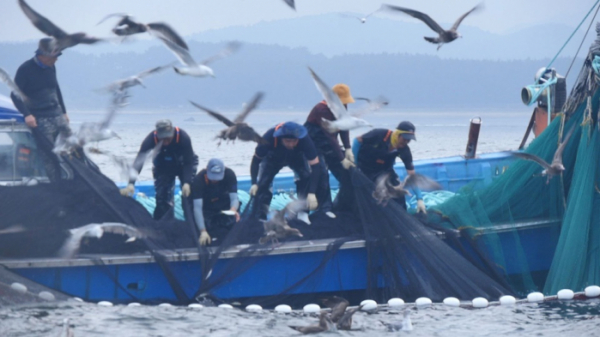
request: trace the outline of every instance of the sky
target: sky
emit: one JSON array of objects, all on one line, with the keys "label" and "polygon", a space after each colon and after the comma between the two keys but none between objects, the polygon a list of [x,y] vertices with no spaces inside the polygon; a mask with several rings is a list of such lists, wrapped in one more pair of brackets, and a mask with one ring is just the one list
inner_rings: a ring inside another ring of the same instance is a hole
[{"label": "sky", "polygon": [[[89,0],[27,0],[28,4],[68,33],[81,31],[100,37],[108,35],[116,18],[99,25],[95,25],[105,16],[112,13],[126,13],[132,15],[141,22],[151,22],[162,21],[170,23],[183,37],[209,30],[235,26],[251,25],[264,21],[282,20],[299,17],[340,12],[347,12],[367,14],[379,8],[382,2],[370,0],[296,0],[297,11],[293,11],[281,0]],[[473,26],[497,34],[513,32],[526,27],[542,24],[561,24],[576,27],[595,2],[591,0],[489,0],[484,2],[485,10],[468,17],[462,24]],[[16,0],[0,0],[3,7],[0,11],[0,42],[19,42],[41,38],[41,33],[32,26],[20,9]],[[463,13],[479,3],[479,0],[387,0],[387,3],[410,8],[428,13],[432,18],[442,24],[449,26]],[[380,15],[399,20],[416,20],[410,17],[385,13],[376,13]]]}]

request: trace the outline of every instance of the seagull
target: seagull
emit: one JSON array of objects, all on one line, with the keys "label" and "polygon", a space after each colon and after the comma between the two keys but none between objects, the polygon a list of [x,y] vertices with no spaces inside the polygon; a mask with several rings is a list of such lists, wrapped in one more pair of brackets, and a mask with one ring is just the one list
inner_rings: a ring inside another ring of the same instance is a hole
[{"label": "seagull", "polygon": [[231,120],[219,113],[204,107],[194,102],[190,101],[191,104],[200,109],[206,112],[211,116],[225,124],[227,128],[221,131],[220,134],[215,137],[215,139],[220,139],[219,146],[222,140],[230,141],[229,140],[235,141],[237,139],[244,141],[253,141],[262,144],[266,142],[255,130],[244,121],[251,111],[255,109],[262,98],[264,94],[262,92],[258,92],[252,99],[249,104],[246,104],[241,112],[236,117],[232,122]]},{"label": "seagull", "polygon": [[132,242],[139,238],[143,238],[147,236],[134,227],[121,223],[106,222],[104,223],[94,223],[69,230],[70,235],[58,252],[58,256],[64,258],[71,258],[77,254],[80,248],[82,239],[86,237],[94,237],[100,239],[104,233],[120,234],[129,237],[125,242]]},{"label": "seagull", "polygon": [[331,318],[332,322],[336,323],[337,329],[342,330],[351,330],[352,320],[352,316],[363,307],[359,306],[348,310],[349,302],[345,299],[337,296],[333,296],[322,300],[323,304],[331,309]]},{"label": "seagull", "polygon": [[149,158],[154,159],[160,152],[162,145],[162,141],[159,141],[153,149],[147,151],[142,153],[134,159],[133,164],[127,159],[123,157],[111,156],[111,159],[119,166],[121,170],[121,177],[127,181],[133,181],[137,180],[139,173],[136,168],[143,167],[143,165]]},{"label": "seagull", "polygon": [[113,33],[119,36],[128,36],[140,33],[148,32],[149,33],[160,38],[169,40],[185,50],[189,50],[188,46],[184,40],[172,27],[167,24],[162,22],[145,24],[134,21],[131,15],[120,13],[116,13],[114,14],[110,14],[100,21],[98,25],[102,23],[106,20],[112,17],[119,17],[121,18],[112,30]]},{"label": "seagull", "polygon": [[24,94],[16,84],[11,77],[4,69],[0,68],[0,80],[5,83],[12,92],[22,101],[26,101],[27,99],[26,95]]},{"label": "seagull", "polygon": [[295,0],[283,0],[288,6],[295,10],[296,10],[295,5]]},{"label": "seagull", "polygon": [[383,204],[384,208],[390,199],[396,198],[401,196],[410,195],[410,192],[406,189],[415,188],[423,190],[441,190],[442,188],[440,184],[433,180],[423,175],[416,173],[407,175],[407,176],[403,182],[396,186],[392,185],[391,180],[391,173],[386,173],[381,175],[376,179],[375,188],[372,194],[373,198],[377,200],[378,204]]},{"label": "seagull", "polygon": [[299,327],[297,326],[290,326],[290,328],[294,329],[304,334],[308,334],[329,331],[337,331],[335,324],[333,323],[329,314],[323,311],[319,315],[319,324],[317,325]]},{"label": "seagull", "polygon": [[321,93],[331,111],[336,118],[335,122],[323,119],[322,120],[322,125],[328,132],[333,133],[340,131],[346,131],[366,126],[371,127],[373,126],[363,119],[357,117],[366,112],[376,110],[383,106],[388,104],[386,99],[382,98],[379,99],[375,102],[371,102],[368,107],[359,111],[353,113],[349,113],[341,102],[337,94],[334,93],[327,84],[323,82],[313,70],[309,67],[310,72],[317,88]]},{"label": "seagull", "polygon": [[463,37],[457,31],[458,28],[462,21],[470,14],[475,11],[480,10],[483,6],[479,4],[458,18],[454,24],[449,30],[445,30],[427,14],[410,9],[392,5],[385,4],[381,7],[393,11],[399,11],[409,15],[422,21],[430,27],[434,31],[438,33],[439,37],[424,37],[425,40],[434,44],[438,44],[437,51],[441,48],[443,44],[451,42],[459,37]]},{"label": "seagull", "polygon": [[555,153],[551,164],[548,163],[543,159],[533,154],[521,152],[514,151],[510,152],[512,155],[522,159],[534,161],[545,169],[540,174],[547,177],[546,185],[551,180],[553,176],[560,175],[565,169],[563,164],[562,155],[567,144],[576,126],[575,124],[569,131],[562,142],[559,145]]},{"label": "seagull", "polygon": [[0,230],[0,235],[11,234],[23,232],[27,229],[25,227],[19,224],[16,225],[10,226],[6,228]]},{"label": "seagull", "polygon": [[286,215],[290,215],[293,218],[297,217],[298,213],[308,208],[305,200],[298,199],[290,202],[281,210],[275,211],[274,215],[268,220],[263,222],[264,231],[265,235],[259,239],[259,243],[263,244],[269,241],[277,243],[279,239],[283,239],[292,236],[304,237],[298,229],[289,227],[286,217]]},{"label": "seagull", "polygon": [[58,53],[67,48],[72,47],[78,44],[93,44],[104,40],[89,36],[84,33],[80,33],[68,34],[46,18],[35,11],[23,0],[19,0],[19,5],[25,14],[35,27],[43,33],[54,38],[52,43],[53,45],[53,52]]},{"label": "seagull", "polygon": [[364,24],[370,16],[377,12],[381,10],[381,8],[365,16],[358,16],[350,14],[346,14],[344,13],[340,14],[342,17],[356,19],[360,21],[360,22]]},{"label": "seagull", "polygon": [[387,327],[387,328],[389,332],[400,331],[412,331],[413,327],[412,322],[410,318],[410,310],[406,309],[404,312],[403,317],[404,317],[402,322],[398,323],[388,323],[381,321],[380,322]]},{"label": "seagull", "polygon": [[238,42],[230,42],[227,47],[217,54],[205,60],[199,64],[192,58],[188,50],[183,48],[170,40],[159,36],[159,37],[165,44],[175,55],[184,66],[185,67],[174,67],[175,72],[181,75],[187,75],[197,77],[204,77],[208,76],[215,77],[214,72],[208,65],[215,61],[226,57],[236,52],[242,44]]},{"label": "seagull", "polygon": [[117,91],[121,92],[134,86],[139,85],[145,88],[142,79],[143,78],[161,71],[172,66],[172,64],[167,65],[155,67],[142,72],[136,75],[131,76],[127,78],[116,81],[107,86],[106,90],[113,93]]}]

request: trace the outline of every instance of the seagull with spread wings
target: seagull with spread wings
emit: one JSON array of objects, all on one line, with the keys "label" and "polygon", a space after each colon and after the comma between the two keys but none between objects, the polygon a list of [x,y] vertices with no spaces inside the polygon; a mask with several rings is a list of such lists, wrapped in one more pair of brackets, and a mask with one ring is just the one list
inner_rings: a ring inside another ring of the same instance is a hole
[{"label": "seagull with spread wings", "polygon": [[349,18],[358,20],[360,23],[364,24],[370,16],[381,10],[381,8],[375,11],[368,14],[364,16],[360,16],[352,14],[341,13],[340,16],[344,17],[345,18]]},{"label": "seagull with spread wings", "polygon": [[197,77],[204,77],[208,76],[215,77],[213,69],[208,66],[211,63],[215,61],[229,56],[239,50],[241,43],[237,42],[230,42],[227,47],[215,55],[199,63],[194,60],[187,49],[185,49],[168,39],[161,37],[159,37],[174,54],[179,60],[184,67],[174,67],[175,72],[181,75],[187,75]]},{"label": "seagull with spread wings", "polygon": [[27,99],[26,95],[23,93],[13,80],[12,78],[4,69],[0,68],[0,80],[6,84],[7,86],[17,97],[23,101],[26,101]]}]

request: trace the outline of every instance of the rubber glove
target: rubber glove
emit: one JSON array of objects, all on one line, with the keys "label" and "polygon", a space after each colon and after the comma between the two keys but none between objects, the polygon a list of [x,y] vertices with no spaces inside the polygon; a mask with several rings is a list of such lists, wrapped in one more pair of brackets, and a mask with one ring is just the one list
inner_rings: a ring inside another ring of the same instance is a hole
[{"label": "rubber glove", "polygon": [[351,168],[349,167],[355,167],[355,164],[350,160],[346,158],[344,158],[341,162],[342,166],[347,170]]},{"label": "rubber glove", "polygon": [[201,233],[199,240],[200,245],[204,246],[210,243],[211,242],[211,238],[206,230],[202,230]]},{"label": "rubber glove", "polygon": [[345,159],[349,160],[350,162],[355,163],[355,158],[352,149],[346,149],[345,152]]},{"label": "rubber glove", "polygon": [[427,214],[426,207],[422,199],[418,199],[420,200],[417,200],[417,213],[420,213]]},{"label": "rubber glove", "polygon": [[257,184],[253,184],[250,189],[249,192],[249,193],[251,196],[255,196],[258,190],[258,186]]},{"label": "rubber glove", "polygon": [[307,199],[306,199],[309,210],[314,210],[318,208],[318,202],[315,194],[314,193],[310,193],[307,195]]},{"label": "rubber glove", "polygon": [[185,183],[181,188],[182,196],[184,197],[188,197],[191,193],[191,189],[189,184],[187,183]]},{"label": "rubber glove", "polygon": [[134,185],[130,183],[124,188],[119,190],[121,195],[130,197],[134,195],[135,189]]}]

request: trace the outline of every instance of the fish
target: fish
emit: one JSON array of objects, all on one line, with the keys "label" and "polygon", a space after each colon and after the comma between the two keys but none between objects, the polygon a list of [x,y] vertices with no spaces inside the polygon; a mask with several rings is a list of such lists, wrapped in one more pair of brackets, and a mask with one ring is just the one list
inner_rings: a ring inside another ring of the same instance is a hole
[{"label": "fish", "polygon": [[403,196],[410,195],[408,189],[415,188],[422,190],[441,190],[442,186],[432,179],[417,173],[407,175],[404,181],[396,186],[392,185],[391,181],[392,176],[389,172],[378,176],[375,182],[375,188],[372,194],[373,197],[377,202],[385,207],[389,201],[389,200]]}]

